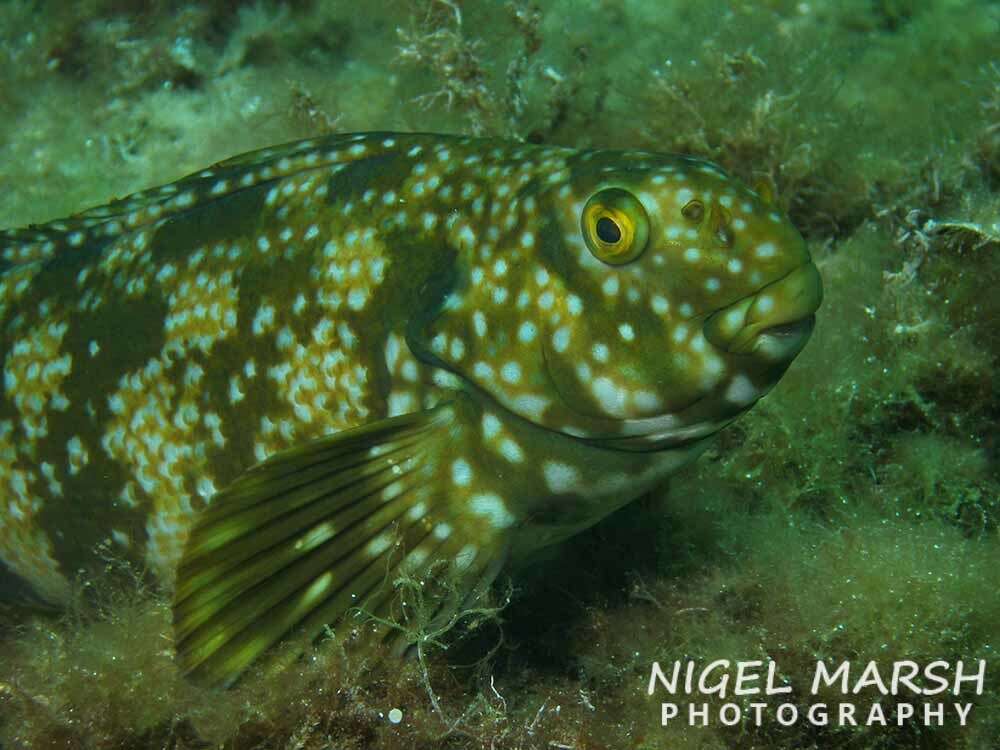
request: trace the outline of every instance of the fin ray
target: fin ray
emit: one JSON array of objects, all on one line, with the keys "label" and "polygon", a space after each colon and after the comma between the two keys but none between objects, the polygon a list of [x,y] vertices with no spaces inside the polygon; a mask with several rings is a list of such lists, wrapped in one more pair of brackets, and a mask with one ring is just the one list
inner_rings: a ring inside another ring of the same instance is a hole
[{"label": "fin ray", "polygon": [[384,420],[327,437],[277,455],[247,471],[219,493],[193,528],[180,566],[174,603],[174,627],[178,660],[186,673],[205,682],[229,685],[276,645],[298,635],[314,638],[360,605],[367,612],[388,610],[397,593],[395,584],[399,574],[427,575],[442,557],[457,575],[459,588],[446,608],[451,613],[477,584],[492,558],[502,559],[505,545],[482,518],[464,514],[461,497],[456,498],[447,468],[442,469],[459,411],[452,403],[421,412]]},{"label": "fin ray", "polygon": [[[352,543],[360,535],[363,540],[368,530],[375,526],[380,530],[404,513],[406,508],[379,508],[364,515],[363,505],[355,517],[337,533],[334,519],[330,521],[330,538],[313,549],[302,550],[295,540],[288,540],[258,552],[255,561],[243,566],[235,573],[229,572],[243,561],[238,559],[223,568],[210,568],[207,573],[192,579],[186,588],[195,591],[175,605],[175,613],[188,619],[187,627],[194,626],[200,619],[209,617],[217,610],[249,591],[263,578],[273,579],[295,565],[299,575],[309,575],[313,567],[336,563],[339,559],[336,555],[346,556],[360,545]],[[279,582],[284,586],[291,585],[295,578],[284,578]],[[329,544],[335,537],[337,542],[336,550]]]}]

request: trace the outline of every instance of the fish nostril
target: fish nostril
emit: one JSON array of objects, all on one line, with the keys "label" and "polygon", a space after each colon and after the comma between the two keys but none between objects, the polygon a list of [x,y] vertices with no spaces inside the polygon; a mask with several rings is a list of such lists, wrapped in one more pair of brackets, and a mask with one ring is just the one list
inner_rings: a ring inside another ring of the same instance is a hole
[{"label": "fish nostril", "polygon": [[717,202],[712,204],[710,218],[710,224],[715,241],[724,248],[731,248],[734,242],[734,236],[732,228],[732,217],[730,213]]},{"label": "fish nostril", "polygon": [[723,246],[728,248],[732,246],[734,238],[731,228],[725,224],[720,224],[716,231],[715,235],[718,242]]}]

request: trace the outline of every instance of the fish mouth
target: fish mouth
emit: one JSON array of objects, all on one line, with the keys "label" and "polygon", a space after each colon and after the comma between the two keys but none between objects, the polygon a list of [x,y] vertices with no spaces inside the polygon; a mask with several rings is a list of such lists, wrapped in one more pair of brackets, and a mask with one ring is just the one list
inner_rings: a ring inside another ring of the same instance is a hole
[{"label": "fish mouth", "polygon": [[706,419],[685,423],[682,418],[676,415],[663,415],[665,416],[640,420],[629,420],[624,422],[622,434],[614,436],[581,438],[584,442],[604,449],[633,452],[656,452],[691,445],[712,436],[736,419],[736,415],[714,419]]},{"label": "fish mouth", "polygon": [[[688,445],[709,437],[725,427],[771,389],[791,362],[806,345],[815,325],[815,314],[822,301],[822,280],[815,265],[808,261],[749,296],[709,316],[703,324],[704,337],[720,351],[729,355],[736,370],[751,378],[755,389],[747,400],[730,403],[718,393],[707,393],[678,412],[651,417],[625,420],[619,424],[619,435],[586,438],[586,442],[610,449],[650,452]],[[727,409],[719,410],[719,402],[726,405]]]},{"label": "fish mouth", "polygon": [[704,337],[721,351],[736,355],[757,355],[769,360],[791,361],[805,345],[814,327],[815,315],[823,298],[822,281],[817,268],[812,262],[807,262],[748,297],[714,313],[706,319],[703,328]]}]

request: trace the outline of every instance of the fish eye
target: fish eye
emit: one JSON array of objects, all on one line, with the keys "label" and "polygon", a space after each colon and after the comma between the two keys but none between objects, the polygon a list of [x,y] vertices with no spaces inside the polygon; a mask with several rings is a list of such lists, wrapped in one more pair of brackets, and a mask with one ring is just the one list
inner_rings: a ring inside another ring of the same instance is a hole
[{"label": "fish eye", "polygon": [[700,221],[704,215],[704,206],[702,202],[697,200],[692,200],[685,204],[681,211],[683,217],[691,221],[696,222]]},{"label": "fish eye", "polygon": [[615,220],[608,216],[601,216],[596,223],[596,232],[599,239],[603,242],[609,244],[615,244],[620,241],[622,234],[621,228]]},{"label": "fish eye", "polygon": [[607,188],[592,195],[584,207],[581,219],[581,228],[586,244],[594,256],[603,262],[612,265],[622,265],[635,259],[644,251],[649,237],[649,220],[644,208],[637,198],[627,191],[617,188]]}]

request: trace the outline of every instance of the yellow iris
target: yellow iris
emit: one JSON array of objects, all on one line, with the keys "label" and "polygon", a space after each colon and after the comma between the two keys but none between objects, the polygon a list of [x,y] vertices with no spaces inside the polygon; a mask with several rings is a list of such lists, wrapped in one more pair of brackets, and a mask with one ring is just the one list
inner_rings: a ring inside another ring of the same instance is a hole
[{"label": "yellow iris", "polygon": [[596,193],[586,202],[581,219],[581,228],[586,243],[593,255],[603,262],[612,265],[622,265],[635,259],[645,250],[649,235],[649,220],[643,206],[635,196],[625,190],[617,188],[607,188]]}]

